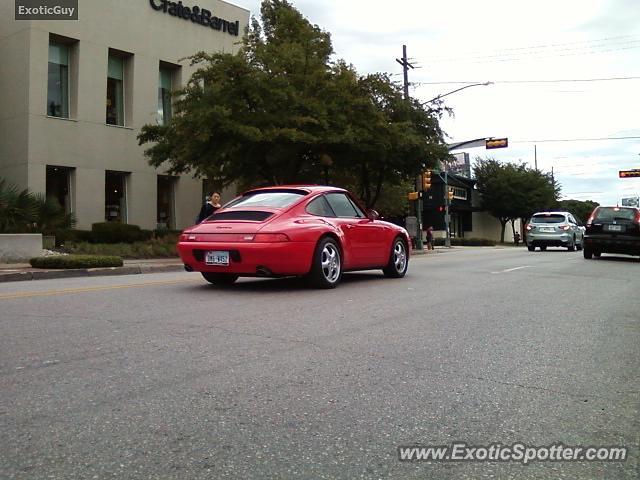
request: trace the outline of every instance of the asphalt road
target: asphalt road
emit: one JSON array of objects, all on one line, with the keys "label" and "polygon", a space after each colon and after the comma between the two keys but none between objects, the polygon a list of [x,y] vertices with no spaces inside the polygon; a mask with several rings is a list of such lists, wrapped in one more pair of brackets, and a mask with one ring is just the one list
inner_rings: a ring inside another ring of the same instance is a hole
[{"label": "asphalt road", "polygon": [[[0,286],[0,479],[63,479],[372,478],[419,479],[498,478],[578,478],[637,479],[640,475],[640,316],[639,312],[640,262],[627,256],[585,261],[580,252],[477,248],[413,258],[406,279],[386,280],[377,272],[349,274],[335,291],[308,290],[299,280],[242,280],[231,288],[216,288],[205,283],[198,274],[179,273],[8,283]],[[456,440],[476,445],[500,444],[625,446],[630,448],[626,462],[536,462],[532,464],[485,462],[399,462],[398,445],[448,445]]]}]

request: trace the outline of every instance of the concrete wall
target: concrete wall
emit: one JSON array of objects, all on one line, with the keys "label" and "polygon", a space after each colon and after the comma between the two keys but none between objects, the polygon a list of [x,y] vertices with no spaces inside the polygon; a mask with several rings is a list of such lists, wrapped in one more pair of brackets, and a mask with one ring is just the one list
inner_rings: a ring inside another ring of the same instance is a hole
[{"label": "concrete wall", "polygon": [[0,234],[0,262],[6,263],[27,260],[34,257],[38,257],[42,255],[42,234]]},{"label": "concrete wall", "polygon": [[[185,58],[200,50],[236,52],[249,19],[249,11],[218,0],[183,1],[184,6],[198,5],[212,11],[215,16],[240,23],[240,36],[235,36],[153,10],[148,0],[82,0],[79,5],[79,21],[14,21],[13,2],[0,2],[0,104],[4,106],[0,112],[0,176],[34,192],[44,192],[46,187],[46,164],[74,168],[72,186],[73,210],[78,220],[77,229],[88,229],[92,223],[104,220],[104,182],[106,169],[131,173],[127,192],[128,222],[149,230],[156,227],[156,208],[157,176],[166,172],[149,166],[143,152],[149,146],[137,146],[137,136],[142,125],[156,123],[159,68],[160,60],[180,67],[174,78],[186,83],[194,70]],[[50,33],[78,41],[73,44],[70,65],[70,119],[49,117],[46,110],[48,55]],[[127,61],[128,74],[125,79],[125,127],[106,125],[105,113],[108,54],[110,48],[131,54]],[[202,203],[202,181],[185,174],[176,182],[175,195],[176,224],[179,229],[191,224]]]},{"label": "concrete wall", "polygon": [[[470,232],[465,232],[465,238],[482,238],[499,241],[501,228],[500,222],[494,217],[485,212],[472,212],[472,220],[473,230]],[[508,222],[505,229],[505,242],[513,242],[513,235],[510,222]],[[520,222],[518,219],[515,223],[516,231],[521,233],[520,230]]]}]

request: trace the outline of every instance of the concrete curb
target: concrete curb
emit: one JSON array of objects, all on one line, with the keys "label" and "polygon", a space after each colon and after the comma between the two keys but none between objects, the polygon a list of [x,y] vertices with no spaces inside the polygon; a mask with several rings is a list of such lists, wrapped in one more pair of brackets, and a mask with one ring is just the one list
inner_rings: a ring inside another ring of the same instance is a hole
[{"label": "concrete curb", "polygon": [[120,267],[81,269],[29,271],[0,273],[0,283],[7,282],[13,282],[35,280],[55,279],[81,277],[111,276],[124,275],[173,272],[184,271],[183,264],[170,264],[168,265],[133,265]]}]

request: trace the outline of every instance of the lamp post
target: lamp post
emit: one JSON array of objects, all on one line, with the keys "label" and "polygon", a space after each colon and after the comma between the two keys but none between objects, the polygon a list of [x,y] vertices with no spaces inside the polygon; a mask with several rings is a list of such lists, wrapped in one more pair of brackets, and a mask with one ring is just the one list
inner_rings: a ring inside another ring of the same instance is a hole
[{"label": "lamp post", "polygon": [[[445,213],[445,248],[451,248],[450,216],[450,204],[448,182],[448,170],[446,162],[444,168],[444,179]],[[490,81],[485,82],[469,84],[446,93],[437,96],[423,103],[424,104],[432,103],[439,100],[444,97],[458,92],[465,89],[478,86],[487,86],[494,83]],[[452,147],[448,149],[451,151]]]}]

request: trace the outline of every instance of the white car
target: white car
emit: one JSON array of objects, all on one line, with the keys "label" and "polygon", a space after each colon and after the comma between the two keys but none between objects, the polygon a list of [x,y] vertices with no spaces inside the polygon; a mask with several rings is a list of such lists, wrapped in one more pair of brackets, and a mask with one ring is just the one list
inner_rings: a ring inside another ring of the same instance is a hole
[{"label": "white car", "polygon": [[570,251],[578,250],[582,250],[584,234],[585,229],[581,226],[570,212],[541,212],[534,214],[526,225],[525,230],[525,241],[529,251],[534,251],[537,246],[541,251],[545,251],[549,246],[562,247],[566,248]]}]

